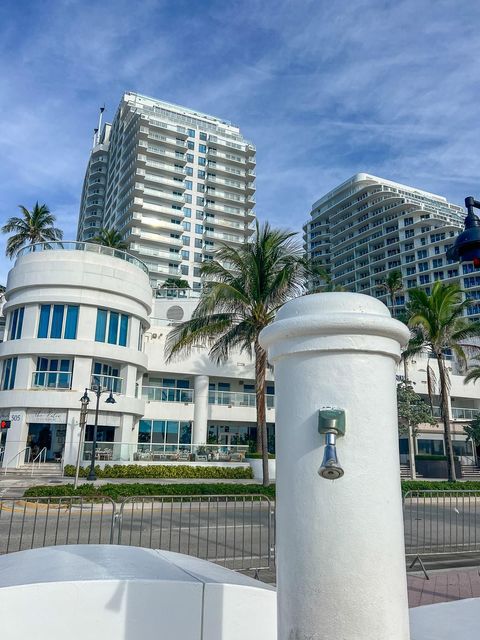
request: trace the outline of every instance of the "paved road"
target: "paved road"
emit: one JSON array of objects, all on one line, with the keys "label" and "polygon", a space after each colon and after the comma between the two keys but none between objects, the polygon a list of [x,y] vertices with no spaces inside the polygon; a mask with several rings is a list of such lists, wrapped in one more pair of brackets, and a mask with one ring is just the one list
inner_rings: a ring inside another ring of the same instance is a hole
[{"label": "paved road", "polygon": [[0,515],[0,553],[4,553],[49,545],[93,543],[116,543],[172,550],[215,561],[235,569],[267,566],[272,563],[270,550],[273,542],[273,516],[268,502],[264,500],[246,499],[181,502],[167,498],[163,500],[147,499],[142,503],[126,502],[122,510],[110,500],[95,503],[79,502],[70,506],[67,502],[57,504],[41,501],[36,504],[15,500],[4,500]]}]

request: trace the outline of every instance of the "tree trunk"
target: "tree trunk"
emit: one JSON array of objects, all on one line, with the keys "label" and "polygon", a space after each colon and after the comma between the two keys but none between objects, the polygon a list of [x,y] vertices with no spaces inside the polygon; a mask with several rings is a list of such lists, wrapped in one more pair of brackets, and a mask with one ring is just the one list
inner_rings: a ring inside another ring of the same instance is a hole
[{"label": "tree trunk", "polygon": [[446,369],[444,358],[442,353],[436,353],[439,370],[441,393],[441,403],[445,434],[445,445],[447,458],[449,478],[452,482],[457,482],[452,441],[451,431],[451,427],[448,400],[448,373]]},{"label": "tree trunk", "polygon": [[[414,434],[413,427],[409,421],[408,426],[408,435],[409,449],[410,471],[410,475],[412,480],[416,480],[416,472],[415,457],[416,451]],[[406,359],[404,356],[403,360],[404,376],[404,384],[407,385],[408,383],[408,364]]]},{"label": "tree trunk", "polygon": [[260,451],[262,454],[263,486],[269,486],[268,455],[267,429],[266,422],[266,396],[265,398],[266,386],[267,353],[260,345],[257,339],[255,345],[256,403],[257,431],[257,443],[260,443]]}]

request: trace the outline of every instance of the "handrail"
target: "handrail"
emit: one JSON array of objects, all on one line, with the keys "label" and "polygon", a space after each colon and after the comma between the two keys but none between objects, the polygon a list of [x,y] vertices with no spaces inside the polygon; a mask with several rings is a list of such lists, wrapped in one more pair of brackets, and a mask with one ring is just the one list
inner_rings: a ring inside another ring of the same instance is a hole
[{"label": "handrail", "polygon": [[[17,458],[23,453],[27,451],[31,451],[31,448],[32,447],[28,446],[18,452],[15,456],[8,461],[5,467],[4,475],[6,475],[9,464],[15,460]],[[17,462],[14,468],[18,468],[18,460]]]},{"label": "handrail", "polygon": [[38,459],[38,466],[39,468],[42,461],[42,453],[44,458],[43,462],[46,462],[47,448],[48,447],[44,446],[37,455],[32,461],[32,466],[31,475],[32,477],[35,469],[35,463]]}]

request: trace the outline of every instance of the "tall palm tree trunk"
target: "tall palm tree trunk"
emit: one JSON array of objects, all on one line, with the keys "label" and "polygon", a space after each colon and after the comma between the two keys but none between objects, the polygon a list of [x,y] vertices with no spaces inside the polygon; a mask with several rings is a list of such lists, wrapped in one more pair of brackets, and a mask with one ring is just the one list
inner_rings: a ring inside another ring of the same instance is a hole
[{"label": "tall palm tree trunk", "polygon": [[254,348],[255,352],[256,396],[257,437],[257,451],[262,453],[263,486],[269,486],[268,453],[267,431],[266,418],[266,395],[265,397],[266,388],[267,353],[260,345],[257,338]]},{"label": "tall palm tree trunk", "polygon": [[[409,450],[410,472],[411,479],[414,480],[416,479],[416,468],[415,459],[416,451],[414,433],[413,425],[408,421],[408,436]],[[408,366],[406,356],[403,360],[404,376],[404,383],[407,384],[408,382]]]},{"label": "tall palm tree trunk", "polygon": [[445,436],[445,445],[447,457],[449,480],[455,482],[457,479],[456,475],[455,464],[452,441],[450,417],[448,402],[448,391],[449,387],[448,382],[448,374],[446,369],[444,357],[442,353],[436,353],[439,371],[440,380],[442,415],[444,424]]}]

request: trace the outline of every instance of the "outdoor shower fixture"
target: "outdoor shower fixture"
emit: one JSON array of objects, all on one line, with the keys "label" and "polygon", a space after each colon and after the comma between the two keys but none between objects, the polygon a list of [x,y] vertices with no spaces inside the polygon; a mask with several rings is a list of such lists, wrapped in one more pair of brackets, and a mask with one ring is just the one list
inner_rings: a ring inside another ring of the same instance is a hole
[{"label": "outdoor shower fixture", "polygon": [[333,480],[340,478],[344,475],[344,471],[338,461],[336,449],[336,437],[345,435],[345,410],[331,407],[319,410],[318,423],[318,430],[320,434],[325,434],[325,446],[323,460],[318,472],[322,478]]}]

